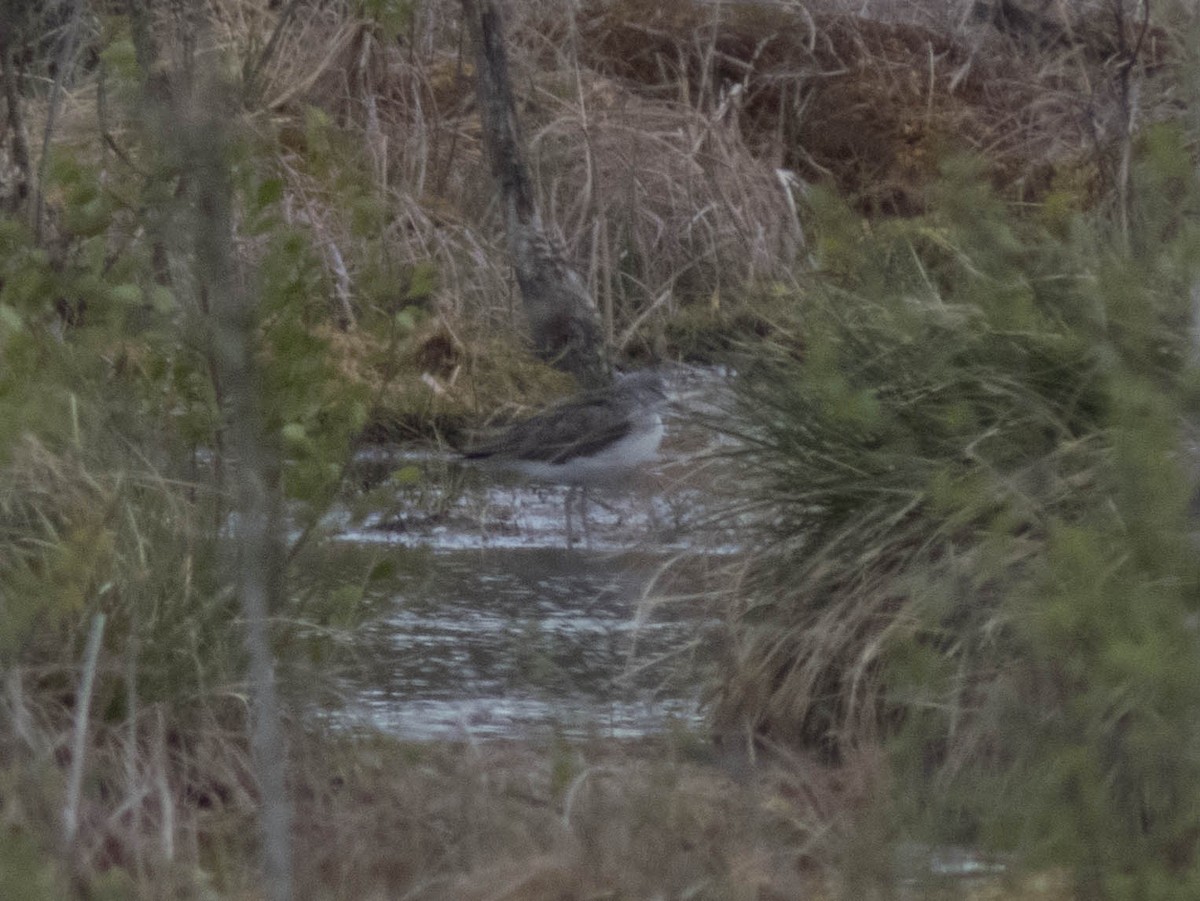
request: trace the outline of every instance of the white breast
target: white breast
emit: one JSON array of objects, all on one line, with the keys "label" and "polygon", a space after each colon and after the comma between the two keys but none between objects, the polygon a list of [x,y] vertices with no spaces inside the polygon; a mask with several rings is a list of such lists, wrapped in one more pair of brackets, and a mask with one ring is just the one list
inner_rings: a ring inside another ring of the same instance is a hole
[{"label": "white breast", "polygon": [[513,467],[530,479],[580,485],[599,484],[620,479],[633,469],[656,458],[664,433],[664,427],[660,416],[655,415],[644,423],[642,428],[636,429],[591,456],[575,458],[561,463],[525,460],[513,461]]}]

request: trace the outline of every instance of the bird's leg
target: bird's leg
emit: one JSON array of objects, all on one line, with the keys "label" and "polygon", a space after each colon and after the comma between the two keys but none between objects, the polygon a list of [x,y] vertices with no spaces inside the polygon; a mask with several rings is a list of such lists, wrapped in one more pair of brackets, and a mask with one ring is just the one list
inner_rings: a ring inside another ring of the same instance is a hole
[{"label": "bird's leg", "polygon": [[652,535],[662,536],[665,531],[663,524],[659,516],[656,501],[662,495],[658,492],[647,494],[646,501],[646,505],[647,517],[650,530]]},{"label": "bird's leg", "polygon": [[587,516],[587,506],[589,497],[588,488],[584,485],[580,490],[579,496],[580,516],[584,536],[585,546],[591,549],[591,535],[590,528]]},{"label": "bird's leg", "polygon": [[566,532],[567,548],[572,548],[575,542],[571,526],[571,503],[573,498],[578,490],[578,486],[570,486],[566,494],[564,502],[564,512]]},{"label": "bird's leg", "polygon": [[587,496],[592,504],[600,507],[607,512],[618,517],[618,521],[624,521],[621,517],[621,511],[615,503],[607,503],[602,496],[596,496],[589,493]]}]

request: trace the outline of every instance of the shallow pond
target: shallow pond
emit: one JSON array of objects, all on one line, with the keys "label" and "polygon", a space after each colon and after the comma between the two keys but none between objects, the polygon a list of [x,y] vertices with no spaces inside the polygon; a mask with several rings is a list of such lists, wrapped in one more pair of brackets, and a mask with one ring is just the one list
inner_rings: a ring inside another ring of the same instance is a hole
[{"label": "shallow pond", "polygon": [[625,737],[661,730],[674,722],[688,727],[697,723],[699,705],[694,653],[707,624],[695,611],[672,605],[649,612],[644,604],[645,589],[660,568],[661,559],[641,554],[612,554],[560,549],[483,549],[471,551],[424,551],[396,545],[389,550],[401,559],[392,600],[358,631],[355,642],[359,665],[343,681],[349,719],[407,738],[524,736],[537,729]]},{"label": "shallow pond", "polygon": [[569,548],[564,517],[565,487],[537,485],[459,465],[448,453],[376,450],[362,455],[363,484],[386,500],[356,520],[348,514],[335,547],[342,558],[390,562],[385,595],[353,638],[357,664],[344,676],[342,722],[374,727],[404,738],[519,737],[546,730],[624,737],[699,725],[702,676],[715,628],[704,600],[715,574],[734,547],[696,526],[712,506],[703,459],[704,440],[680,418],[669,420],[663,465],[651,467],[617,491],[597,492],[588,506],[589,538]]}]

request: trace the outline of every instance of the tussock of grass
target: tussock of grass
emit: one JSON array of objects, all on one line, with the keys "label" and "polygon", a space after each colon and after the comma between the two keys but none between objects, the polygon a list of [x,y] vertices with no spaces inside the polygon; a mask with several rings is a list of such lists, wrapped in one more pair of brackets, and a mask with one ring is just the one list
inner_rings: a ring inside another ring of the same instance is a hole
[{"label": "tussock of grass", "polygon": [[[215,587],[214,545],[203,519],[206,505],[196,503],[197,486],[156,474],[145,466],[101,467],[99,448],[53,450],[29,437],[19,445],[1,481],[0,658],[5,674],[4,699],[0,706],[0,757],[4,762],[0,815],[11,828],[35,842],[44,860],[58,858],[61,879],[123,892],[133,885],[143,894],[150,885],[194,890],[198,844],[217,840],[212,812],[237,813],[245,829],[254,822],[256,794],[244,745],[245,705],[241,696],[242,649],[232,599]],[[90,708],[81,708],[85,632],[102,614],[104,627]],[[85,777],[76,805],[78,832],[61,853],[55,841],[62,831],[68,772],[79,768]],[[85,723],[83,759],[76,759],[72,736]]]}]

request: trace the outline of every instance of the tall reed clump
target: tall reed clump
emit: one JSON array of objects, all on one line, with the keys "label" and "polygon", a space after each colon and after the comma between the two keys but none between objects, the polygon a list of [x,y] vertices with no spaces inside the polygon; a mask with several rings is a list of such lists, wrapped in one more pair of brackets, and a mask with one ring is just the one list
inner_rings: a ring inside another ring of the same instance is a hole
[{"label": "tall reed clump", "polygon": [[1196,461],[1186,432],[1196,413],[1196,352],[1189,324],[1189,293],[1200,270],[1195,171],[1180,131],[1165,126],[1145,133],[1136,149],[1128,235],[1057,193],[1041,209],[1023,215],[996,199],[970,163],[950,163],[923,217],[864,226],[839,202],[823,194],[812,199],[822,273],[804,283],[787,329],[742,368],[734,456],[749,492],[753,558],[731,603],[731,666],[715,700],[718,729],[776,742],[819,746],[832,754],[882,741],[890,748],[898,817],[906,834],[1022,852],[1033,863],[1069,864],[1087,890],[1110,897],[1186,897],[1200,886],[1200,639],[1195,624],[1199,581],[1189,500]]},{"label": "tall reed clump", "polygon": [[[109,270],[112,280],[86,265],[51,266],[20,227],[8,220],[2,270],[0,349],[5,368],[0,380],[0,666],[6,685],[0,708],[0,810],[12,841],[0,854],[5,883],[31,887],[25,897],[63,898],[71,884],[126,893],[139,877],[186,893],[195,887],[194,850],[187,843],[205,816],[187,800],[194,792],[208,799],[207,814],[251,825],[254,807],[246,747],[239,734],[245,708],[237,698],[244,663],[235,599],[224,583],[216,530],[222,510],[210,479],[191,465],[178,429],[197,410],[177,395],[174,367],[160,356],[152,328],[135,341],[126,329],[119,296],[141,297],[123,260]],[[87,317],[63,330],[54,296],[74,298],[87,291]]]}]

